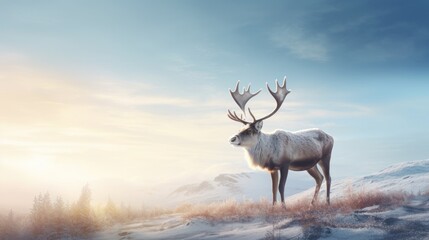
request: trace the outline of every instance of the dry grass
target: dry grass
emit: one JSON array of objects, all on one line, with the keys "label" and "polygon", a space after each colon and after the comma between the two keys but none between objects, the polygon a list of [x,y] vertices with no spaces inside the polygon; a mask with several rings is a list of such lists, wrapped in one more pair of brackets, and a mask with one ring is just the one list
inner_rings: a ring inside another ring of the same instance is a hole
[{"label": "dry grass", "polygon": [[173,209],[169,209],[157,207],[153,208],[150,208],[144,209],[140,211],[133,210],[133,211],[138,219],[149,219],[154,218],[165,215],[170,214],[176,213],[177,212]]},{"label": "dry grass", "polygon": [[218,220],[227,221],[248,220],[257,217],[269,215],[272,211],[273,207],[267,200],[261,200],[257,202],[249,201],[239,202],[234,199],[229,199],[229,200],[207,204],[198,204],[194,205],[186,204],[178,207],[175,211],[182,214],[185,219],[198,218],[203,218],[212,221],[220,221]]},{"label": "dry grass", "polygon": [[239,202],[233,199],[209,204],[183,205],[177,208],[176,211],[182,214],[185,219],[200,218],[206,219],[212,221],[237,221],[250,220],[256,218],[290,217],[304,221],[310,221],[319,217],[328,218],[333,217],[337,214],[342,213],[348,213],[371,206],[378,205],[382,208],[397,206],[404,203],[410,196],[402,192],[386,193],[374,190],[370,191],[363,190],[355,191],[350,190],[344,197],[332,200],[331,205],[327,205],[323,202],[312,206],[310,204],[311,199],[299,199],[292,202],[287,202],[285,208],[279,204],[272,206],[271,202],[265,200],[261,200],[256,202],[250,201]]},{"label": "dry grass", "polygon": [[333,202],[331,208],[339,209],[343,212],[349,212],[355,210],[364,208],[376,205],[380,205],[382,207],[397,206],[397,205],[405,203],[407,199],[409,199],[410,195],[402,191],[385,193],[377,190],[373,190],[369,191],[364,189],[358,191],[354,191],[350,188],[349,188],[344,198],[338,200]]}]

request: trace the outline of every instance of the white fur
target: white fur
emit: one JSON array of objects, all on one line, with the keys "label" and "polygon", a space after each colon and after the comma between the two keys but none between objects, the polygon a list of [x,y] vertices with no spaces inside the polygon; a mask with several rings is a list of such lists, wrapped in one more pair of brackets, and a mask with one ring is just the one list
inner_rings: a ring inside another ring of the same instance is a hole
[{"label": "white fur", "polygon": [[281,130],[277,130],[272,133],[265,133],[261,132],[252,145],[245,146],[244,148],[249,165],[254,167],[265,168],[270,160],[277,166],[302,160],[313,159],[320,159],[325,155],[324,150],[328,151],[332,150],[333,140],[329,135],[318,129],[308,129],[295,132],[288,132]]}]

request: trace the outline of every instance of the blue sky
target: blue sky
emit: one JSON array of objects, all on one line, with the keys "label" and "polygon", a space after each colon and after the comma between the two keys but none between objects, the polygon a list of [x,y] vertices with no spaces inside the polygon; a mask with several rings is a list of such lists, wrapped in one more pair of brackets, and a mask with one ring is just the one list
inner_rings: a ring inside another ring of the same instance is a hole
[{"label": "blue sky", "polygon": [[[226,172],[249,171],[241,150],[229,146],[227,139],[241,127],[226,118],[226,109],[237,109],[228,92],[239,78],[243,84],[252,83],[253,89],[263,88],[263,93],[249,103],[256,114],[264,115],[275,106],[265,88],[265,83],[288,76],[288,87],[292,90],[281,110],[264,124],[264,131],[280,128],[290,130],[318,127],[333,135],[336,140],[332,165],[334,178],[367,174],[397,162],[428,158],[429,82],[429,22],[428,1],[161,1],[1,1],[0,6],[0,87],[2,91],[2,136],[0,165],[5,173],[21,173],[27,180],[15,183],[7,174],[3,175],[3,187],[23,184],[39,176],[21,169],[37,169],[43,174],[73,169],[63,182],[78,180],[74,189],[79,189],[85,182],[103,179],[125,179],[136,182],[154,183],[178,178],[189,181]],[[34,188],[44,190],[50,178]]]}]

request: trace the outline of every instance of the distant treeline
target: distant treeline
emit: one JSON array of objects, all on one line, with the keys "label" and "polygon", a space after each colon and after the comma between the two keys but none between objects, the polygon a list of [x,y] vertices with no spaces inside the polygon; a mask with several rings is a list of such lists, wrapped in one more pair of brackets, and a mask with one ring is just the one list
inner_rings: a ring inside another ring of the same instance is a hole
[{"label": "distant treeline", "polygon": [[164,213],[164,210],[151,208],[136,209],[123,205],[117,206],[110,198],[103,207],[95,207],[91,205],[91,190],[87,184],[82,189],[81,194],[77,201],[70,204],[65,203],[61,197],[58,197],[53,201],[49,193],[40,194],[34,198],[31,212],[26,216],[18,216],[12,210],[6,215],[0,215],[0,240],[21,239],[51,239],[74,238],[88,238],[95,232],[103,229],[117,223],[129,222],[136,219],[142,219],[152,217]]}]

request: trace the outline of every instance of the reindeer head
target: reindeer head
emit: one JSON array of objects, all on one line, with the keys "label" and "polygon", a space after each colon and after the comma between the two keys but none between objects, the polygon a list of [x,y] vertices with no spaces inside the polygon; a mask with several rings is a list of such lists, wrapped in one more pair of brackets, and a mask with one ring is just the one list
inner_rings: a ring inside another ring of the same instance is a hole
[{"label": "reindeer head", "polygon": [[[231,120],[243,123],[245,126],[241,129],[237,135],[233,136],[230,140],[230,144],[237,146],[250,147],[254,145],[257,141],[263,125],[263,120],[264,120],[274,115],[280,108],[285,98],[290,91],[286,89],[286,76],[281,87],[276,79],[276,92],[273,92],[268,85],[268,82],[266,85],[268,90],[273,97],[276,101],[277,105],[275,109],[271,113],[264,117],[256,119],[249,107],[248,110],[253,120],[252,122],[246,121],[243,117],[243,115],[238,116],[235,112],[228,111],[228,116]],[[247,89],[245,87],[243,93],[239,93],[239,80],[234,91],[230,90],[231,95],[234,100],[238,105],[246,117],[245,107],[246,103],[253,97],[257,95],[261,90],[260,90],[255,93],[250,93],[250,83]]]}]

